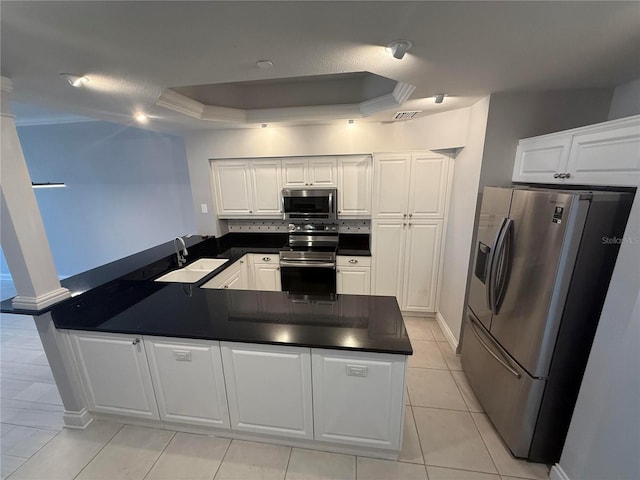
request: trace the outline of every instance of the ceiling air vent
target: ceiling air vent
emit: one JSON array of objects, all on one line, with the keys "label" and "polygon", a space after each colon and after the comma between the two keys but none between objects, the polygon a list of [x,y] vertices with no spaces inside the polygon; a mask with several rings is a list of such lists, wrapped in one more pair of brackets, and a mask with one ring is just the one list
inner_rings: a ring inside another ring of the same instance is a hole
[{"label": "ceiling air vent", "polygon": [[395,114],[393,118],[395,120],[408,120],[414,118],[417,114],[422,112],[422,110],[419,110],[415,111],[400,111]]}]

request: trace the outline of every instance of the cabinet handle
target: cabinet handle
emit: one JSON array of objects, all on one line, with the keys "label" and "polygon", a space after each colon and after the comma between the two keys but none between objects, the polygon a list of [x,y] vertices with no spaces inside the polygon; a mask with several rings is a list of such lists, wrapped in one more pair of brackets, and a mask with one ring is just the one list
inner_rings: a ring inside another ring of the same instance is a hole
[{"label": "cabinet handle", "polygon": [[410,221],[408,224],[409,229],[410,228],[412,224],[411,223]]},{"label": "cabinet handle", "polygon": [[240,260],[241,261],[239,263],[243,264],[244,262],[244,260]]},{"label": "cabinet handle", "polygon": [[354,264],[358,263],[358,260],[354,259],[350,259],[349,262],[349,263]]},{"label": "cabinet handle", "polygon": [[262,260],[266,262],[269,262],[271,260],[270,257],[263,257]]},{"label": "cabinet handle", "polygon": [[403,227],[406,227],[407,225],[407,223],[403,223]]},{"label": "cabinet handle", "polygon": [[336,269],[336,273],[340,273],[340,269]]},{"label": "cabinet handle", "polygon": [[553,178],[558,179],[556,178],[560,178],[560,174],[559,173],[555,173],[553,176]]},{"label": "cabinet handle", "polygon": [[228,285],[224,285],[223,287],[224,289],[228,289]]},{"label": "cabinet handle", "polygon": [[403,218],[406,218],[407,216],[406,212],[404,215],[403,213]]},{"label": "cabinet handle", "polygon": [[276,270],[279,271],[280,269],[280,267],[277,267]]},{"label": "cabinet handle", "polygon": [[251,209],[249,212],[250,214],[253,213]]},{"label": "cabinet handle", "polygon": [[409,215],[409,218],[411,218],[413,214],[411,212]]},{"label": "cabinet handle", "polygon": [[570,173],[566,173],[564,178],[570,178],[571,176],[571,174]]},{"label": "cabinet handle", "polygon": [[136,338],[132,343],[134,345],[138,345],[140,342],[141,341],[140,338]]}]

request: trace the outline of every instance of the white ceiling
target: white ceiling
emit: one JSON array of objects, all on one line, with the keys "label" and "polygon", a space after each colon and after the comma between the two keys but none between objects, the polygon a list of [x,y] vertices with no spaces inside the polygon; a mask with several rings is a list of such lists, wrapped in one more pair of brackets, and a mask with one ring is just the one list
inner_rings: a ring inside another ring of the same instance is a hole
[{"label": "white ceiling", "polygon": [[[640,4],[636,2],[394,2],[268,2],[55,2],[1,2],[1,74],[13,80],[16,120],[30,124],[42,118],[81,116],[131,124],[133,113],[142,109],[152,117],[148,127],[166,130],[229,128],[228,124],[194,119],[155,105],[162,91],[169,87],[224,83],[366,71],[417,87],[402,109],[421,109],[426,114],[467,106],[489,93],[508,91],[533,91],[582,88],[611,88],[640,76]],[[400,37],[413,41],[414,45],[403,60],[393,59],[382,46]],[[65,72],[85,74],[92,80],[84,88],[72,88],[58,75]],[[428,98],[443,91],[451,95],[439,106]],[[369,117],[373,121],[390,120],[396,109]],[[265,71],[256,67],[257,60],[270,59],[275,66]]]}]

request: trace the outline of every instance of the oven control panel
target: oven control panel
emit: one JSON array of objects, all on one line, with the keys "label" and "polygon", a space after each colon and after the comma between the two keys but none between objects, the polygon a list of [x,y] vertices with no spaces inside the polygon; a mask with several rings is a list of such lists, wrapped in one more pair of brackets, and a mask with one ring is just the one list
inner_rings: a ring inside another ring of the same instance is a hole
[{"label": "oven control panel", "polygon": [[290,223],[288,226],[288,231],[292,233],[320,232],[333,233],[337,234],[338,230],[338,224],[327,224],[295,223]]}]

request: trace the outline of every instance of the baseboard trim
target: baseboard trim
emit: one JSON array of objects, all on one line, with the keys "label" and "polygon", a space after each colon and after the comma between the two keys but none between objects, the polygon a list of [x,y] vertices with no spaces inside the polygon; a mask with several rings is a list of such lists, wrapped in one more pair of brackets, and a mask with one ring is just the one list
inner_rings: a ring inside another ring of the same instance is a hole
[{"label": "baseboard trim", "polygon": [[84,408],[81,412],[75,412],[65,411],[63,415],[64,424],[66,428],[77,429],[85,430],[92,422],[93,418],[89,412]]},{"label": "baseboard trim", "polygon": [[455,337],[439,310],[436,314],[436,320],[438,324],[443,332],[445,337],[455,353],[458,347],[458,341]]},{"label": "baseboard trim", "polygon": [[549,476],[550,480],[571,480],[570,478],[562,468],[560,465],[556,463],[552,467],[550,471],[550,475]]}]

